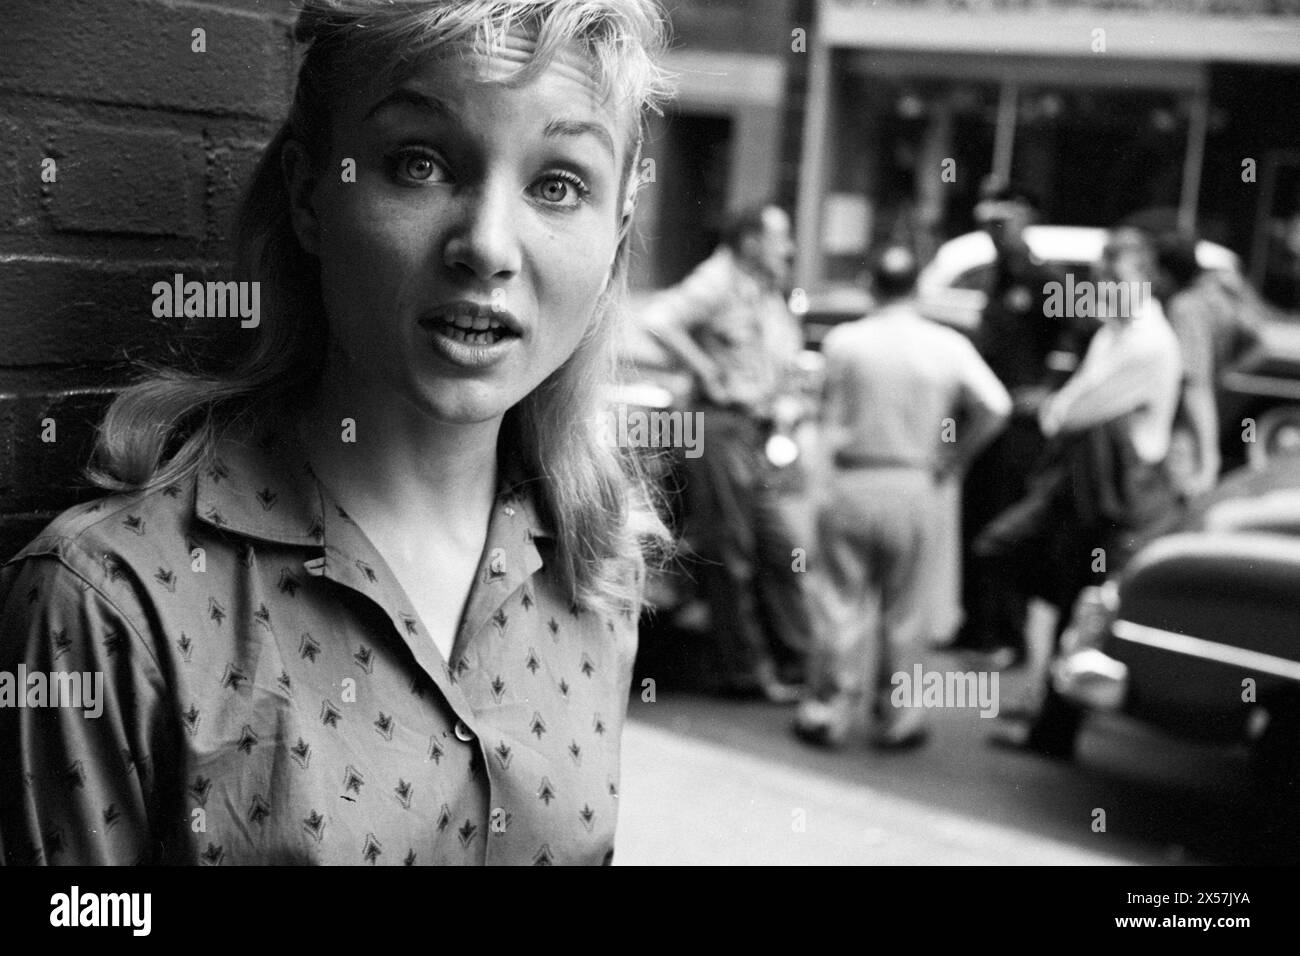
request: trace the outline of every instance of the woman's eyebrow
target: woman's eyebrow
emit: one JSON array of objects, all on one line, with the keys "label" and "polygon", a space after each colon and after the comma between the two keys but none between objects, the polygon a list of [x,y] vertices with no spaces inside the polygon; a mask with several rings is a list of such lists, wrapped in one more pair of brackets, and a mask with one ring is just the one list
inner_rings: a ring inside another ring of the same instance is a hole
[{"label": "woman's eyebrow", "polygon": [[[442,119],[456,119],[456,113],[440,99],[433,95],[405,87],[399,87],[386,95],[370,108],[363,118],[363,122],[385,109],[395,106],[406,105],[428,112]],[[543,134],[548,137],[571,137],[590,135],[595,136],[612,158],[617,158],[612,136],[604,124],[592,121],[560,118],[552,120],[544,127]]]},{"label": "woman's eyebrow", "polygon": [[441,118],[449,118],[455,115],[448,106],[435,96],[405,87],[399,87],[380,99],[363,117],[363,122],[382,110],[397,105],[409,105],[432,113]]},{"label": "woman's eyebrow", "polygon": [[549,122],[543,130],[544,135],[548,137],[561,137],[570,136],[593,135],[599,140],[609,154],[611,159],[615,158],[615,151],[612,137],[604,124],[589,121],[566,119],[556,119]]}]

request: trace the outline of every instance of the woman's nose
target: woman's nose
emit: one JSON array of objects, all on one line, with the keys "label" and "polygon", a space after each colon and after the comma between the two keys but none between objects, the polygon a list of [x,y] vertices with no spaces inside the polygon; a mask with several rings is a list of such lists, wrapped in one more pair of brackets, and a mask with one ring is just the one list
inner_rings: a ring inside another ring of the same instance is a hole
[{"label": "woman's nose", "polygon": [[467,271],[480,280],[509,278],[519,271],[521,256],[517,227],[519,212],[515,207],[514,196],[508,187],[488,183],[464,195],[459,217],[444,247],[444,262],[455,271]]}]

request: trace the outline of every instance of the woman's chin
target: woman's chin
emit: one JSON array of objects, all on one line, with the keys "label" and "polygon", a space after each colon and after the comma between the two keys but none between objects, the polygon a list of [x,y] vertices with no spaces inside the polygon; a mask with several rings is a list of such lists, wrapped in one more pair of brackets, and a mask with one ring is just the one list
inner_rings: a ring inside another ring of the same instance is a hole
[{"label": "woman's chin", "polygon": [[413,403],[422,414],[441,424],[464,427],[497,425],[506,412],[518,399],[505,397],[497,390],[491,390],[468,383],[457,383],[450,387],[423,388]]}]

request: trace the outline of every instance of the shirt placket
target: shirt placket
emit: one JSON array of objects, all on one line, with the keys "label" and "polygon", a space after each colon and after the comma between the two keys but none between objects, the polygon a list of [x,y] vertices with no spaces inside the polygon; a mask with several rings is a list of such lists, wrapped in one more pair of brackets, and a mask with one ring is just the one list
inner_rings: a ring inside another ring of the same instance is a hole
[{"label": "shirt placket", "polygon": [[[484,552],[453,647],[453,669],[472,654],[479,670],[495,672],[513,685],[521,666],[479,657],[484,629],[508,626],[505,609],[513,597],[543,564],[532,539],[533,529],[530,512],[509,495],[495,502]],[[486,864],[520,862],[529,842],[522,836],[528,829],[525,805],[520,798],[519,775],[544,777],[544,768],[531,766],[533,754],[515,738],[505,739],[502,729],[483,719],[479,720],[484,735],[481,740],[489,783],[489,812],[485,860]],[[498,750],[511,754],[509,769],[498,758]],[[485,710],[490,704],[486,698],[481,703]]]},{"label": "shirt placket", "polygon": [[303,563],[308,574],[329,579],[371,600],[386,613],[395,631],[440,692],[455,715],[455,739],[476,749],[479,764],[487,770],[486,817],[480,824],[485,830],[484,853],[486,863],[499,862],[502,831],[492,827],[493,820],[510,812],[499,805],[501,796],[510,790],[492,759],[492,750],[501,744],[499,731],[480,715],[457,679],[457,668],[467,654],[475,653],[475,637],[492,624],[512,597],[543,564],[531,537],[533,532],[527,512],[508,498],[494,503],[485,549],[449,659],[444,661],[392,572],[365,535],[336,505],[323,500],[326,516],[333,507],[335,518],[322,517],[324,553]]}]

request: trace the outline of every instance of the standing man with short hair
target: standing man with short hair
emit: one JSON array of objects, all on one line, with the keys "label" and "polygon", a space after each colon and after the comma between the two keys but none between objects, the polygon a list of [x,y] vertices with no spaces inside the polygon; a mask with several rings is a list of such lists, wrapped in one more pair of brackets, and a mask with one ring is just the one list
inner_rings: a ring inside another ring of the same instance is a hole
[{"label": "standing man with short hair", "polygon": [[716,690],[740,694],[760,694],[774,701],[793,702],[797,694],[780,673],[779,664],[786,663],[791,678],[799,677],[809,638],[808,607],[803,574],[792,567],[791,552],[801,542],[794,529],[797,513],[789,495],[797,470],[777,467],[764,456],[766,442],[776,425],[796,415],[795,374],[804,336],[785,299],[794,249],[789,215],[777,205],[766,203],[734,214],[724,226],[721,246],[678,285],[657,294],[646,305],[642,320],[694,375],[703,424],[705,453],[688,464],[691,535],[705,561],[699,572],[709,604],[719,655]]},{"label": "standing man with short hair", "polygon": [[910,670],[923,653],[929,634],[927,611],[935,604],[924,568],[931,562],[935,513],[939,505],[936,480],[963,467],[1001,430],[1012,406],[1007,392],[964,335],[923,318],[909,299],[916,279],[916,261],[909,250],[897,246],[886,249],[873,264],[873,286],[881,308],[870,316],[833,329],[822,342],[826,363],[823,441],[832,467],[818,519],[820,563],[826,570],[826,625],[817,633],[810,695],[800,706],[794,729],[799,736],[813,743],[840,745],[868,719],[872,703],[882,716],[871,733],[874,744],[887,748],[912,747],[926,739],[924,715],[920,709],[890,707],[890,673]]}]

